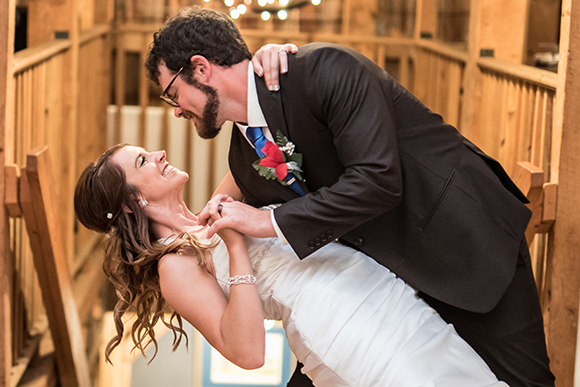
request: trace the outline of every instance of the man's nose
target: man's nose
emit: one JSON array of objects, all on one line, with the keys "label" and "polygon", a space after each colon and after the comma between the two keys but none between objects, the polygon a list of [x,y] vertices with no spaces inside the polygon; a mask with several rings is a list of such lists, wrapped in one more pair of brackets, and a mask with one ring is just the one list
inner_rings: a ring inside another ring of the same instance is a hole
[{"label": "man's nose", "polygon": [[184,117],[183,116],[183,109],[180,107],[175,107],[174,109],[174,113],[175,117],[180,118]]}]

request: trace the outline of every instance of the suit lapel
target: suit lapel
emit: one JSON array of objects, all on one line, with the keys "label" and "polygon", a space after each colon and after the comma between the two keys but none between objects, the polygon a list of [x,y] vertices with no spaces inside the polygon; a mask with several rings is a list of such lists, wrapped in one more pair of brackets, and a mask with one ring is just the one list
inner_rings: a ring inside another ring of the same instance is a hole
[{"label": "suit lapel", "polygon": [[284,112],[282,107],[281,94],[280,92],[272,92],[268,90],[263,79],[255,75],[258,98],[260,106],[268,124],[268,126],[275,140],[277,131],[280,130],[289,140],[289,135],[284,116]]}]

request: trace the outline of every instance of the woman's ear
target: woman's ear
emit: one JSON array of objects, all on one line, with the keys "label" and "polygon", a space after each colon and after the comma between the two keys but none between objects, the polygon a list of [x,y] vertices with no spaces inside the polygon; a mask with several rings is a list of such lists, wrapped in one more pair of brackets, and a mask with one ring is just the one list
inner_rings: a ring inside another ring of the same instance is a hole
[{"label": "woman's ear", "polygon": [[123,211],[127,213],[132,213],[132,211],[125,205],[123,205]]}]

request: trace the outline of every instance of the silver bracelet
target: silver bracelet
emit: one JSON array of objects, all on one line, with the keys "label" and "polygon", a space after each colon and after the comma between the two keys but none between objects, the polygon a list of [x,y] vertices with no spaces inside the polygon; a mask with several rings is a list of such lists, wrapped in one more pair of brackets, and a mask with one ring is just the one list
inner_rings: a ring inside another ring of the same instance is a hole
[{"label": "silver bracelet", "polygon": [[228,281],[228,286],[240,284],[255,284],[256,282],[256,277],[253,275],[241,275],[243,276],[238,276],[230,277]]}]

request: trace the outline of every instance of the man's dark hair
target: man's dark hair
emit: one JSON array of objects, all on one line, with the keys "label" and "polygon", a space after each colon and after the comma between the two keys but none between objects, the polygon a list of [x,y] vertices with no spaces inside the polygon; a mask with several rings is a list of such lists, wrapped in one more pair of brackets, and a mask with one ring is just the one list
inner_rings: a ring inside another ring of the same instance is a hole
[{"label": "man's dark hair", "polygon": [[251,59],[251,54],[239,31],[231,18],[222,12],[209,9],[204,9],[198,6],[191,6],[180,10],[166,22],[162,28],[154,34],[154,40],[150,47],[150,51],[145,64],[148,77],[153,81],[158,83],[159,72],[158,67],[162,60],[169,69],[174,72],[185,66],[183,73],[186,79],[191,77],[191,66],[186,66],[193,55],[200,55],[204,57],[210,62],[217,65],[227,67],[247,59]]}]

